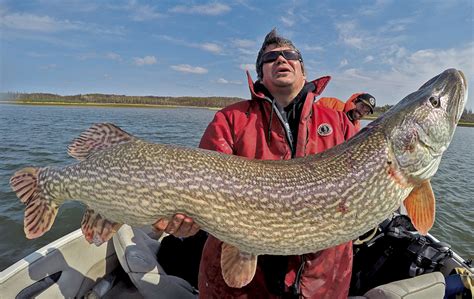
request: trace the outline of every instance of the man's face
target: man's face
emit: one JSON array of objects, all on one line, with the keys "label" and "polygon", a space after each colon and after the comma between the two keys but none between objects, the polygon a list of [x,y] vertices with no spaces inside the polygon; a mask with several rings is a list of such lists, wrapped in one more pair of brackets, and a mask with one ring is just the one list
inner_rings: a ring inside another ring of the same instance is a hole
[{"label": "man's face", "polygon": [[[271,92],[275,89],[287,88],[294,89],[301,89],[306,78],[302,70],[302,66],[300,60],[287,60],[280,54],[275,61],[266,63],[263,64],[263,73],[262,84]],[[279,47],[275,45],[269,45],[265,51],[265,53],[273,51],[294,50],[287,46]]]},{"label": "man's face", "polygon": [[353,117],[355,120],[359,120],[370,113],[371,111],[369,106],[364,103],[360,101],[359,101],[355,103],[355,107],[356,106],[354,110]]}]

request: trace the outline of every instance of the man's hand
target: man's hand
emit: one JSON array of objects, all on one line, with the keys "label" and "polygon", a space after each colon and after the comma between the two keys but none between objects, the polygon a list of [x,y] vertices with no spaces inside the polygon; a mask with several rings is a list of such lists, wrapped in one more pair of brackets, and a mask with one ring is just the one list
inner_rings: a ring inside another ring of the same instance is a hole
[{"label": "man's hand", "polygon": [[192,218],[190,218],[183,214],[175,214],[172,219],[160,219],[153,224],[153,228],[159,231],[163,231],[176,237],[189,237],[195,235],[199,231],[200,227],[194,222]]}]

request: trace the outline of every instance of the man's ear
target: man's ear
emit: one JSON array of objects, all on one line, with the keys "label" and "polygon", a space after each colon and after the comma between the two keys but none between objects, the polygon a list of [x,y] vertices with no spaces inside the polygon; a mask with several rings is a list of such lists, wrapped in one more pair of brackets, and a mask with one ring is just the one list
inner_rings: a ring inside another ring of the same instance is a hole
[{"label": "man's ear", "polygon": [[301,70],[305,80],[306,80],[306,74],[304,64],[301,60],[300,62],[301,66]]}]

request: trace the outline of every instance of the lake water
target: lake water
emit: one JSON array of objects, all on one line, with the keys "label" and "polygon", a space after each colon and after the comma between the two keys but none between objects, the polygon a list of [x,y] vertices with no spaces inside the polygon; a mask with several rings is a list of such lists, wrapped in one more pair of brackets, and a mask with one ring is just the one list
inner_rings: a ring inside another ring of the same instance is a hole
[{"label": "lake water", "polygon": [[[70,142],[93,123],[100,122],[109,122],[117,124],[128,132],[148,141],[196,147],[207,125],[212,119],[215,111],[204,109],[190,109],[116,108],[0,105],[0,271],[23,257],[56,239],[78,228],[84,211],[84,206],[76,202],[68,202],[61,207],[51,230],[41,237],[33,240],[26,239],[23,230],[23,214],[24,208],[9,187],[9,179],[15,171],[27,166],[58,166],[76,162],[66,154],[66,149]],[[444,156],[437,174],[431,181],[437,201],[435,225],[431,232],[439,239],[448,243],[465,258],[474,258],[474,211],[473,207],[474,184],[474,156],[472,152],[474,145],[474,128],[459,127],[456,132],[453,142]]]}]

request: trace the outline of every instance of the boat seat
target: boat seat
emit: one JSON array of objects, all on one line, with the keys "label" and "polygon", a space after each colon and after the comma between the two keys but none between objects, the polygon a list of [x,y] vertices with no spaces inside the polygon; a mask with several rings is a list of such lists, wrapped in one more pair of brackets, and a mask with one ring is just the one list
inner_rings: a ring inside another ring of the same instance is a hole
[{"label": "boat seat", "polygon": [[362,296],[349,297],[349,299],[392,299],[431,299],[444,298],[445,292],[445,280],[443,274],[440,272],[434,272],[407,279],[393,282],[376,287],[368,291]]},{"label": "boat seat", "polygon": [[142,296],[146,298],[198,298],[198,292],[185,280],[177,276],[167,275],[157,261],[157,253],[161,243],[147,235],[142,229],[134,228],[124,224],[114,236],[113,241],[118,259],[122,267],[129,276],[131,280]]}]

